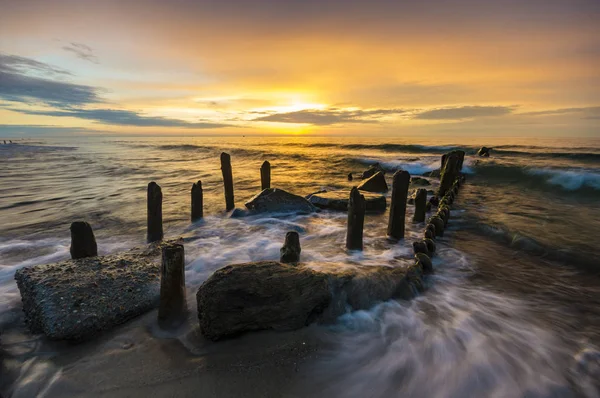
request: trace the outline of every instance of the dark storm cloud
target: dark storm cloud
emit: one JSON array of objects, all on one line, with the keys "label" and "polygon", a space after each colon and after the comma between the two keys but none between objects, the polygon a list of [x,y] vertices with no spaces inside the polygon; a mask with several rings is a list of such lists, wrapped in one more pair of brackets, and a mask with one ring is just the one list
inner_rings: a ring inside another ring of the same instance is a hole
[{"label": "dark storm cloud", "polygon": [[43,103],[48,105],[60,107],[65,106],[77,106],[101,102],[98,95],[99,89],[89,86],[70,83],[65,81],[49,79],[45,77],[35,76],[40,74],[44,76],[52,77],[69,76],[69,72],[29,58],[0,54],[0,99],[13,102],[32,103]]},{"label": "dark storm cloud", "polygon": [[511,114],[515,108],[508,106],[464,106],[460,107],[451,107],[434,109],[425,111],[415,114],[414,119],[431,120],[455,120],[473,118],[479,117],[500,116]]},{"label": "dark storm cloud", "polygon": [[369,123],[376,122],[378,118],[385,116],[406,113],[408,110],[400,109],[385,109],[363,110],[346,110],[335,108],[321,110],[305,110],[283,113],[275,113],[253,119],[255,121],[279,122],[286,123],[298,123],[318,125],[329,125],[343,123]]},{"label": "dark storm cloud", "polygon": [[209,128],[216,128],[228,126],[227,124],[204,122],[187,122],[182,120],[159,117],[145,116],[137,112],[125,110],[109,109],[70,109],[39,111],[35,110],[11,109],[9,110],[29,115],[60,117],[70,117],[88,120],[110,125],[149,127],[178,127],[204,129]]},{"label": "dark storm cloud", "polygon": [[61,47],[66,51],[70,52],[74,54],[79,58],[83,60],[89,61],[96,64],[99,64],[99,60],[94,53],[92,48],[82,43],[71,42],[69,45]]}]

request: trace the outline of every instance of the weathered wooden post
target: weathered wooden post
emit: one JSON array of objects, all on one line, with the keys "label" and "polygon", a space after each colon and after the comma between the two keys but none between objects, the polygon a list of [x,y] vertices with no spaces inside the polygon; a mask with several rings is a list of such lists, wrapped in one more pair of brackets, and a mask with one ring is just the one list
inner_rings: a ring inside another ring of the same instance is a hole
[{"label": "weathered wooden post", "polygon": [[187,311],[185,280],[185,265],[184,246],[180,244],[169,244],[162,247],[162,265],[161,272],[160,301],[158,315],[158,319],[160,327],[176,327],[184,321]]},{"label": "weathered wooden post", "polygon": [[435,226],[435,230],[436,236],[443,236],[444,232],[444,228],[445,224],[442,218],[436,215],[429,219],[429,223],[433,224]]},{"label": "weathered wooden post", "polygon": [[235,209],[234,199],[233,178],[232,173],[231,162],[231,158],[229,154],[223,152],[220,156],[222,175],[223,175],[224,189],[225,198],[226,204],[226,212]]},{"label": "weathered wooden post", "polygon": [[266,161],[265,160],[260,169],[261,179],[261,190],[263,190],[271,188],[271,167],[270,162]]},{"label": "weathered wooden post", "polygon": [[151,182],[148,184],[147,197],[147,240],[149,243],[162,240],[163,238],[162,209],[162,192],[160,186],[155,182]]},{"label": "weathered wooden post", "polygon": [[346,248],[349,250],[363,250],[363,234],[365,210],[366,210],[365,200],[363,195],[361,195],[357,187],[353,187],[350,193],[348,207],[347,235],[346,240]]},{"label": "weathered wooden post", "polygon": [[413,222],[424,222],[426,217],[427,197],[427,190],[422,188],[417,190],[415,197],[415,210],[413,218]]},{"label": "weathered wooden post", "polygon": [[194,222],[202,218],[203,218],[203,194],[202,183],[199,179],[197,182],[192,185],[191,192],[191,221]]},{"label": "weathered wooden post", "polygon": [[72,222],[70,227],[71,237],[70,255],[72,259],[77,259],[97,256],[97,245],[93,231],[89,223],[82,221]]},{"label": "weathered wooden post", "polygon": [[450,153],[447,157],[443,168],[441,171],[440,184],[438,194],[439,197],[443,197],[446,193],[452,186],[459,174],[459,170],[460,158],[458,154],[454,153]]},{"label": "weathered wooden post", "polygon": [[407,171],[399,170],[393,175],[393,181],[391,201],[387,234],[394,239],[403,239],[405,231],[405,218],[408,189],[410,182],[410,175]]},{"label": "weathered wooden post", "polygon": [[280,250],[280,262],[285,263],[296,263],[300,261],[301,246],[300,245],[299,235],[296,231],[291,231],[286,233],[285,241],[283,246]]}]

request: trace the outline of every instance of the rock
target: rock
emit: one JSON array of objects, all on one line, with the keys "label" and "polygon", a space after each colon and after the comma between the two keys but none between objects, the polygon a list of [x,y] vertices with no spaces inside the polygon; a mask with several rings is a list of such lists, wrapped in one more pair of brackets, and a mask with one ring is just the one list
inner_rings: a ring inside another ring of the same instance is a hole
[{"label": "rock", "polygon": [[429,172],[422,173],[423,176],[428,177],[437,177],[439,178],[441,174],[441,169],[436,169]]},{"label": "rock", "polygon": [[[310,203],[319,208],[332,210],[347,211],[350,192],[349,190],[342,190],[338,191],[334,191],[311,194],[308,199]],[[386,208],[386,200],[385,196],[379,194],[361,191],[361,194],[365,197],[366,211],[369,212],[384,212]]]},{"label": "rock", "polygon": [[135,249],[121,254],[64,261],[59,263],[23,268],[16,271],[15,277],[21,296],[26,323],[33,333],[43,333],[50,339],[80,340],[87,339],[156,307],[159,303],[160,275],[160,256],[161,244],[153,244],[146,250]]},{"label": "rock", "polygon": [[97,245],[92,228],[89,223],[82,221],[72,222],[70,227],[71,237],[70,255],[72,259],[77,259],[97,256]]},{"label": "rock", "polygon": [[373,192],[387,192],[388,188],[385,178],[385,176],[383,172],[380,171],[375,174],[366,180],[361,183],[357,188],[362,191]]},{"label": "rock", "polygon": [[484,146],[478,150],[477,155],[481,157],[489,157],[490,155],[491,148],[488,148]]},{"label": "rock", "polygon": [[363,179],[367,179],[379,172],[381,172],[385,175],[385,170],[383,169],[379,163],[376,163],[371,166],[364,172],[362,174],[361,178]]},{"label": "rock", "polygon": [[300,245],[299,234],[295,231],[291,231],[286,233],[285,241],[283,246],[280,250],[280,262],[285,263],[295,263],[300,261],[301,246]]},{"label": "rock", "polygon": [[347,177],[348,181],[353,181],[353,177],[352,173],[349,173]]},{"label": "rock", "polygon": [[201,330],[205,337],[215,340],[249,331],[269,329],[280,330],[291,330],[300,328],[314,322],[327,323],[332,322],[349,307],[353,310],[368,309],[378,302],[385,301],[393,298],[410,299],[415,295],[416,288],[415,284],[422,272],[419,265],[412,267],[416,281],[408,280],[408,269],[380,266],[354,267],[342,264],[299,264],[294,266],[277,262],[268,261],[230,265],[216,271],[202,285],[197,292],[198,314]]},{"label": "rock", "polygon": [[232,218],[242,218],[251,215],[251,212],[248,210],[246,209],[236,208],[230,212],[229,217]]},{"label": "rock", "polygon": [[274,188],[270,188],[264,190],[249,201],[245,205],[248,209],[254,213],[262,213],[266,212],[281,213],[296,213],[305,214],[313,212],[317,209],[307,200],[301,196],[295,195],[281,189]]},{"label": "rock", "polygon": [[410,183],[413,185],[423,186],[427,186],[432,184],[426,179],[421,177],[420,177],[411,177]]}]

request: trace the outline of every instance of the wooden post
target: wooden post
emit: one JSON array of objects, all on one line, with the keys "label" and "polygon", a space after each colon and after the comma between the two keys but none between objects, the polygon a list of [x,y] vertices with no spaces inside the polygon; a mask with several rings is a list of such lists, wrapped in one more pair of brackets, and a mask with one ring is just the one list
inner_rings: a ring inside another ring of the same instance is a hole
[{"label": "wooden post", "polygon": [[450,153],[447,158],[444,166],[441,171],[440,184],[438,194],[439,197],[443,197],[447,191],[451,189],[452,185],[458,176],[460,168],[459,170],[460,159],[459,155],[454,153]]},{"label": "wooden post", "polygon": [[399,170],[393,175],[393,181],[391,201],[387,234],[391,237],[398,240],[404,238],[405,228],[405,218],[408,189],[410,182],[410,175],[407,171]]},{"label": "wooden post", "polygon": [[191,190],[191,221],[194,222],[202,218],[203,218],[203,195],[202,182],[198,179],[197,183],[193,184]]},{"label": "wooden post", "polygon": [[234,199],[233,178],[232,174],[231,161],[230,155],[224,152],[220,156],[221,163],[221,167],[223,178],[224,186],[224,190],[226,205],[226,212],[235,209]]},{"label": "wooden post", "polygon": [[271,166],[269,162],[265,160],[260,169],[261,177],[261,190],[269,189],[271,186]]},{"label": "wooden post", "polygon": [[162,240],[163,238],[162,209],[162,194],[160,186],[154,182],[148,183],[147,200],[147,240],[149,243]]},{"label": "wooden post", "polygon": [[162,265],[161,272],[160,301],[158,315],[158,319],[160,327],[174,327],[178,326],[184,321],[187,310],[185,280],[185,264],[184,247],[180,244],[169,244],[162,247]]},{"label": "wooden post", "polygon": [[291,231],[286,233],[285,241],[283,246],[280,250],[280,262],[285,263],[296,263],[300,261],[301,246],[300,245],[299,235],[296,231]]},{"label": "wooden post", "polygon": [[348,218],[347,227],[346,248],[349,250],[363,250],[363,235],[364,219],[366,207],[364,196],[360,194],[359,190],[355,187],[353,187],[350,193],[348,208]]},{"label": "wooden post", "polygon": [[424,222],[426,217],[427,195],[427,190],[422,188],[417,190],[415,197],[415,210],[413,218],[413,222]]},{"label": "wooden post", "polygon": [[76,259],[97,256],[97,245],[93,231],[89,223],[82,221],[72,222],[70,227],[71,237],[71,242],[70,251],[72,259]]},{"label": "wooden post", "polygon": [[436,215],[437,216],[434,216],[429,219],[429,223],[433,224],[435,226],[435,230],[436,236],[443,236],[444,232],[444,228],[445,224],[442,218]]}]

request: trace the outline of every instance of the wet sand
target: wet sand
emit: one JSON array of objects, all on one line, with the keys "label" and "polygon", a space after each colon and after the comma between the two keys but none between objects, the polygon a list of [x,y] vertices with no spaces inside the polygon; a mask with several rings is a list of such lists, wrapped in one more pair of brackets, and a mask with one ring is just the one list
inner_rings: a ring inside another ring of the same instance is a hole
[{"label": "wet sand", "polygon": [[[75,345],[41,340],[37,351],[49,353],[47,359],[32,359],[20,364],[10,357],[6,362],[2,394],[14,397],[41,396],[48,397],[235,397],[303,397],[312,395],[310,379],[313,371],[311,365],[319,356],[319,351],[325,342],[323,338],[328,332],[324,327],[314,326],[291,332],[257,332],[218,342],[207,341],[199,332],[195,314],[190,314],[189,322],[177,331],[169,333],[159,330],[156,325],[156,310],[95,340]],[[17,392],[7,386],[14,383],[20,387]],[[15,349],[9,338],[5,346]]]}]

